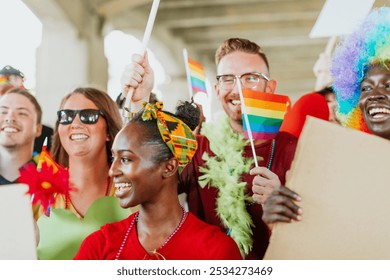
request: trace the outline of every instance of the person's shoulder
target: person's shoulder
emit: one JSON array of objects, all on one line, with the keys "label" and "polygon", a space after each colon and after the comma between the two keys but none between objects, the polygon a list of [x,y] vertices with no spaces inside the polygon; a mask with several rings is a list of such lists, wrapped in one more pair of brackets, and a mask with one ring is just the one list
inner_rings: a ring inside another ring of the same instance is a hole
[{"label": "person's shoulder", "polygon": [[196,235],[200,236],[211,243],[215,240],[217,239],[221,241],[228,241],[232,239],[218,227],[219,226],[209,224],[201,220],[191,213],[189,213],[188,216],[189,222],[191,222],[192,227],[193,231],[198,233]]},{"label": "person's shoulder", "polygon": [[195,156],[192,160],[196,162],[200,161],[201,163],[202,159],[203,153],[206,152],[209,154],[213,153],[212,152],[210,148],[210,143],[208,138],[204,135],[198,134],[200,135],[196,135],[196,139],[198,144],[197,151]]},{"label": "person's shoulder", "polygon": [[200,248],[204,248],[207,252],[207,259],[242,259],[237,245],[233,239],[224,232],[217,226],[208,224],[202,221],[192,214],[190,212],[188,218],[191,225],[192,233],[194,237],[193,244],[199,244],[195,246]]},{"label": "person's shoulder", "polygon": [[206,136],[201,134],[197,134],[196,137],[197,143],[198,141],[198,146],[202,146],[210,144],[209,143],[209,141]]},{"label": "person's shoulder", "polygon": [[107,236],[111,236],[112,237],[117,235],[121,235],[123,231],[126,231],[130,224],[133,220],[135,215],[135,212],[128,217],[122,220],[116,222],[103,225],[100,229],[103,234]]}]

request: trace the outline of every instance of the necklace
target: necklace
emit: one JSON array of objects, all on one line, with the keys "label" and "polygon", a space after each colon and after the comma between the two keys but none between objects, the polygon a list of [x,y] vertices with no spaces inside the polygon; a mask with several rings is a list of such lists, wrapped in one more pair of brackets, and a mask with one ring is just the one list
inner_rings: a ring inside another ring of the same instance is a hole
[{"label": "necklace", "polygon": [[202,126],[202,134],[206,136],[209,141],[210,147],[212,154],[204,152],[202,156],[205,165],[198,167],[202,175],[198,178],[199,186],[203,188],[208,187],[215,187],[218,191],[218,196],[216,199],[216,213],[220,220],[223,227],[229,230],[229,234],[237,244],[242,254],[244,255],[248,254],[252,247],[253,241],[253,234],[252,229],[253,223],[252,218],[247,210],[246,203],[253,200],[246,192],[247,183],[242,180],[242,174],[248,173],[254,162],[253,157],[243,157],[244,147],[250,142],[244,139],[244,133],[234,133],[229,123],[228,117],[225,115],[221,122],[217,124],[209,123]]},{"label": "necklace", "polygon": [[[180,229],[184,223],[188,214],[183,207],[181,205],[182,213],[183,211],[182,216],[180,223],[166,240],[159,248],[152,251],[151,252],[159,257],[162,257],[162,259],[165,259],[161,254],[157,252],[157,250],[161,250],[175,235]],[[122,252],[127,241],[129,235],[134,226],[134,224],[138,223],[139,213],[138,211],[135,215],[126,232],[124,238],[116,255],[115,260],[119,260],[119,258]]]},{"label": "necklace", "polygon": [[[69,208],[71,204],[70,194],[68,192],[67,195],[65,197],[65,209],[69,209]],[[111,188],[110,189],[111,183],[110,185],[111,181],[110,177],[107,177],[107,182],[106,186],[105,195],[103,196],[108,196],[109,192]]]}]

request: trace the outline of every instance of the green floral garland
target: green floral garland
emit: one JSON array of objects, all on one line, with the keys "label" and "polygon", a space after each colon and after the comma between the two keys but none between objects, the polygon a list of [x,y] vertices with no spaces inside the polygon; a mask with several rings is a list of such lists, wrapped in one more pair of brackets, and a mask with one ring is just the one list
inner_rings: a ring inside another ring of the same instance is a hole
[{"label": "green floral garland", "polygon": [[248,173],[251,167],[254,162],[253,158],[246,158],[242,156],[244,148],[250,141],[244,139],[244,135],[240,133],[234,133],[229,123],[228,117],[224,116],[223,120],[217,124],[209,123],[204,125],[202,129],[202,134],[206,136],[210,143],[210,147],[215,156],[210,156],[206,151],[201,158],[205,161],[205,167],[199,167],[199,171],[203,173],[199,178],[199,184],[203,188],[207,185],[212,186],[218,189],[217,205],[216,212],[225,227],[230,230],[230,235],[237,244],[242,254],[246,255],[251,251],[253,242],[251,225],[253,227],[253,222],[246,209],[246,203],[254,200],[245,193],[247,183],[240,180],[243,173]]}]

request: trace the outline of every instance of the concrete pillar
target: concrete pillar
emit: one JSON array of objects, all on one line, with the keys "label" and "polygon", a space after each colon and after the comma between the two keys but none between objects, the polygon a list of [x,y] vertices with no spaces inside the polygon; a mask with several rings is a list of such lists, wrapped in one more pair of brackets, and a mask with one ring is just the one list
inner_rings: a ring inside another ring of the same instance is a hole
[{"label": "concrete pillar", "polygon": [[87,47],[88,59],[87,63],[88,71],[88,81],[91,86],[98,88],[102,90],[107,91],[108,76],[108,62],[104,52],[104,37],[101,31],[101,24],[100,19],[97,15],[89,17],[89,25],[84,30],[84,36],[86,41]]},{"label": "concrete pillar", "polygon": [[56,118],[56,112],[59,108],[60,102],[62,98],[76,87],[87,84],[88,78],[87,72],[88,66],[88,47],[85,40],[80,40],[77,32],[71,24],[65,20],[56,18],[40,18],[43,24],[42,43],[37,52],[37,57],[36,96],[42,107],[43,111],[43,123],[50,126],[54,125]]}]

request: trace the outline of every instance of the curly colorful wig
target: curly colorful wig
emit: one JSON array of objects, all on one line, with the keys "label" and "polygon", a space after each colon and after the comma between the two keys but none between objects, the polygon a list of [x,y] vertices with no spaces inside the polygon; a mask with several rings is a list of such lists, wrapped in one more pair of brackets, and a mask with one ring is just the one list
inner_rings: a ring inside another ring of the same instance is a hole
[{"label": "curly colorful wig", "polygon": [[369,14],[355,31],[344,39],[341,45],[337,48],[332,61],[331,73],[334,78],[334,83],[333,85],[339,105],[339,110],[338,115],[343,125],[363,131],[368,132],[362,113],[358,105],[359,99],[361,93],[360,86],[366,72],[371,65],[376,65],[380,64],[388,68],[388,64],[390,60],[390,7],[383,7],[374,10]]}]

